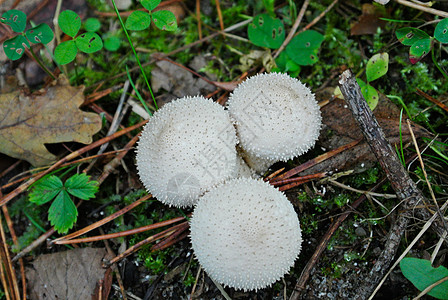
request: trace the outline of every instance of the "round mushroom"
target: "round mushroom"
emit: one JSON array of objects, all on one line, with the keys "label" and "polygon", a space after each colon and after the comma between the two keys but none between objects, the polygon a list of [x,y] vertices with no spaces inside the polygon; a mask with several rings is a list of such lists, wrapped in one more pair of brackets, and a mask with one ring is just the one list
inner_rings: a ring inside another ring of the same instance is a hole
[{"label": "round mushroom", "polygon": [[145,126],[140,138],[137,149],[136,161],[140,178],[147,190],[163,203],[179,207],[192,206],[203,193],[225,180],[236,176],[237,170],[236,134],[229,114],[222,106],[201,96],[179,98],[165,105],[153,115]]},{"label": "round mushroom", "polygon": [[[235,122],[240,145],[248,159],[250,166],[250,161],[257,161],[257,158],[266,161],[268,165],[278,161],[285,161],[301,155],[313,147],[318,137],[321,126],[321,115],[319,107],[312,91],[297,79],[281,73],[264,73],[249,78],[238,86],[229,97],[228,110]],[[255,165],[263,166],[259,161]]]},{"label": "round mushroom", "polygon": [[301,250],[301,232],[298,217],[293,207],[284,194],[272,186],[262,180],[247,178],[240,178],[230,180],[218,186],[201,197],[194,210],[190,223],[192,247],[196,257],[209,276],[223,285],[245,290],[255,290],[267,287],[285,275],[293,265]]}]

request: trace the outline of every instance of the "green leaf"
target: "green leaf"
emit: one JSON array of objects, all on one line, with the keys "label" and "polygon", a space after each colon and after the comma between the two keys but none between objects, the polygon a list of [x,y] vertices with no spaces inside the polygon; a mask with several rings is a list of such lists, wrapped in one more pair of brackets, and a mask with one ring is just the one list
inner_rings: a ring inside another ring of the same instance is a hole
[{"label": "green leaf", "polygon": [[167,31],[175,31],[177,28],[177,23],[175,15],[170,11],[165,10],[162,10],[152,13],[152,17],[153,21],[157,28]]},{"label": "green leaf", "polygon": [[324,36],[316,31],[312,30],[307,30],[294,37],[291,41],[286,48],[286,52],[292,60],[296,63],[300,65],[312,65],[318,61],[318,57],[317,55],[320,47],[324,39]]},{"label": "green leaf", "polygon": [[361,91],[370,109],[373,111],[376,107],[378,103],[379,97],[378,92],[375,88],[361,80],[362,79],[357,78],[356,80],[358,83],[361,89]]},{"label": "green leaf", "polygon": [[83,173],[79,174],[76,174],[72,176],[65,182],[65,186],[67,191],[74,196],[79,198],[85,200],[95,197],[95,194],[98,190],[98,182],[94,181],[89,181],[90,177]]},{"label": "green leaf", "polygon": [[34,43],[38,43],[47,44],[53,40],[54,36],[53,32],[50,27],[50,26],[45,23],[43,23],[26,31],[26,36],[30,42]]},{"label": "green leaf", "polygon": [[89,32],[94,32],[98,31],[101,27],[101,25],[100,21],[96,18],[88,18],[84,23],[84,29]]},{"label": "green leaf", "polygon": [[425,39],[429,38],[429,35],[425,32],[419,29],[411,27],[403,27],[405,28],[401,28],[396,31],[396,36],[399,41],[404,45],[409,46],[413,45],[415,42],[421,39]]},{"label": "green leaf", "polygon": [[267,14],[261,14],[254,17],[253,21],[248,27],[248,36],[251,42],[256,45],[261,47],[265,47],[273,49],[278,49],[284,41],[285,37],[285,32],[283,23],[278,19],[272,17]]},{"label": "green leaf", "polygon": [[[403,274],[411,283],[421,291],[443,278],[448,276],[448,269],[442,266],[440,266],[437,268],[432,267],[431,262],[427,260],[407,257],[408,258],[403,258],[400,262],[400,267]],[[448,281],[446,281],[434,287],[428,294],[433,297],[440,299],[448,299]]]},{"label": "green leaf", "polygon": [[115,36],[109,36],[104,39],[104,48],[109,51],[113,51],[111,52],[118,50],[121,44],[121,40],[119,37]]},{"label": "green leaf", "polygon": [[409,54],[409,58],[411,63],[414,64],[421,60],[422,59],[430,52],[432,45],[432,38],[428,38],[426,39],[422,39],[417,41],[410,47]]},{"label": "green leaf", "polygon": [[64,33],[74,38],[77,34],[79,31],[81,27],[81,20],[80,18],[74,11],[70,10],[65,10],[61,12],[59,16],[58,21],[59,26]]},{"label": "green leaf", "polygon": [[63,187],[63,184],[59,177],[54,175],[42,178],[34,184],[32,191],[29,195],[29,200],[33,203],[40,205],[48,202],[52,200],[56,197],[58,193],[62,191]]},{"label": "green leaf", "polygon": [[24,31],[26,27],[26,21],[27,17],[25,13],[19,10],[18,10],[12,9],[14,10],[10,10],[3,13],[0,19],[1,23],[3,23],[10,26],[13,31],[19,33]]},{"label": "green leaf", "polygon": [[54,54],[55,61],[59,64],[63,65],[67,64],[71,62],[75,59],[77,52],[77,48],[74,40],[71,40],[60,43],[55,49]]},{"label": "green leaf", "polygon": [[435,29],[434,34],[435,39],[442,43],[448,43],[448,18],[446,18],[444,19],[438,23]]},{"label": "green leaf", "polygon": [[93,32],[87,32],[82,34],[75,39],[75,43],[79,50],[86,53],[92,53],[98,51],[103,48],[103,43],[101,37],[97,34]]},{"label": "green leaf", "polygon": [[[300,72],[301,68],[300,65],[296,64],[287,54],[284,50],[279,56],[279,57],[275,59],[276,64],[278,67],[278,72],[288,72],[288,75],[289,73],[291,77],[297,77]],[[270,71],[277,71],[274,69]]]},{"label": "green leaf", "polygon": [[126,29],[131,30],[138,31],[147,29],[150,25],[151,21],[151,17],[148,13],[141,11],[133,11],[129,16],[126,21],[125,25]]},{"label": "green leaf", "polygon": [[161,0],[142,0],[141,3],[143,7],[150,11],[151,11],[157,7],[160,4]]},{"label": "green leaf", "polygon": [[48,212],[48,218],[52,226],[61,234],[65,234],[68,230],[72,228],[77,219],[78,212],[76,206],[70,198],[69,194],[64,190],[58,194],[56,198],[51,205]]},{"label": "green leaf", "polygon": [[367,81],[370,82],[379,78],[386,74],[388,70],[389,54],[387,53],[378,53],[371,57],[368,62],[366,67],[366,71]]},{"label": "green leaf", "polygon": [[18,35],[11,39],[6,40],[3,45],[3,48],[5,53],[7,57],[14,61],[20,59],[24,53],[26,47],[30,48],[30,45],[28,41],[24,36],[20,35]]}]

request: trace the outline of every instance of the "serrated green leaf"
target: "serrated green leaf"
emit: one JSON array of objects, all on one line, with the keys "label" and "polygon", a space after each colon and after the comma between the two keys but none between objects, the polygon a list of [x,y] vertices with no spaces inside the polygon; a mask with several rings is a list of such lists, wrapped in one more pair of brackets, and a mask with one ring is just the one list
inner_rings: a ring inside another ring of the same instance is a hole
[{"label": "serrated green leaf", "polygon": [[141,3],[143,7],[150,11],[151,11],[157,7],[160,4],[161,0],[142,0]]},{"label": "serrated green leaf", "polygon": [[81,199],[86,200],[95,197],[95,194],[98,190],[98,183],[95,181],[89,181],[90,177],[83,173],[79,174],[76,174],[70,177],[65,183],[66,190],[72,195]]},{"label": "serrated green leaf", "polygon": [[177,28],[177,21],[175,15],[170,11],[165,10],[162,10],[152,13],[152,17],[153,21],[157,28],[167,31],[175,31]]},{"label": "serrated green leaf", "polygon": [[280,20],[272,17],[267,14],[261,14],[254,17],[253,21],[248,27],[248,36],[250,41],[254,44],[261,47],[265,47],[273,49],[278,49],[284,41],[285,37],[284,25]]},{"label": "serrated green leaf", "polygon": [[57,195],[57,196],[50,207],[48,213],[48,218],[51,224],[60,234],[64,234],[68,232],[68,230],[72,228],[77,219],[78,212],[76,207],[69,195],[66,191],[63,191]]},{"label": "serrated green leaf", "polygon": [[43,23],[26,31],[26,36],[30,42],[34,43],[38,43],[47,44],[53,40],[54,36],[53,32],[50,27],[50,26],[45,23]]},{"label": "serrated green leaf", "polygon": [[84,29],[89,32],[94,32],[98,31],[101,27],[101,25],[100,21],[96,18],[88,18],[84,23]]},{"label": "serrated green leaf", "polygon": [[75,43],[79,50],[86,53],[93,53],[102,49],[103,45],[102,39],[101,38],[97,33],[91,32],[87,32],[82,34],[75,39]]},{"label": "serrated green leaf", "polygon": [[389,54],[387,53],[378,53],[371,57],[368,62],[366,68],[366,73],[367,81],[370,82],[375,80],[381,77],[386,74],[388,70]]},{"label": "serrated green leaf", "polygon": [[[442,266],[440,266],[437,268],[432,267],[431,262],[423,259],[413,258],[407,257],[409,258],[403,258],[400,262],[400,267],[403,274],[411,283],[421,291],[425,289],[429,286],[435,283],[441,279],[448,276],[448,269]],[[448,281],[446,281],[434,287],[428,294],[433,297],[440,299],[448,299]]]},{"label": "serrated green leaf", "polygon": [[313,30],[307,30],[294,37],[291,41],[286,48],[286,52],[291,59],[296,63],[300,65],[312,65],[318,61],[318,52],[321,45],[324,39],[323,35]]},{"label": "serrated green leaf", "polygon": [[65,10],[60,13],[60,14],[58,18],[58,22],[59,26],[64,33],[74,38],[77,34],[79,31],[81,27],[81,20],[79,16],[74,11],[70,10]]},{"label": "serrated green leaf", "polygon": [[414,64],[422,59],[430,52],[432,45],[432,38],[428,38],[426,39],[422,39],[417,41],[410,47],[409,54],[409,58],[411,63]]},{"label": "serrated green leaf", "polygon": [[63,188],[63,184],[59,177],[53,175],[51,176],[42,178],[36,183],[34,185],[29,197],[30,202],[34,203],[38,205],[41,205],[48,202],[52,200],[61,192]]},{"label": "serrated green leaf", "polygon": [[77,52],[77,48],[74,40],[71,40],[63,42],[56,47],[54,53],[54,58],[57,63],[63,65],[67,64],[71,62],[75,59]]},{"label": "serrated green leaf", "polygon": [[25,30],[26,26],[26,21],[27,17],[25,13],[19,10],[12,9],[14,10],[10,10],[3,13],[0,19],[1,23],[3,23],[10,26],[13,31],[19,33],[23,32]]},{"label": "serrated green leaf", "polygon": [[109,36],[104,39],[104,48],[109,51],[117,51],[119,48],[121,44],[121,40],[119,37],[115,36]]},{"label": "serrated green leaf", "polygon": [[19,59],[23,56],[26,47],[30,48],[30,45],[28,41],[24,36],[20,35],[18,35],[11,39],[6,40],[3,45],[3,48],[5,53],[7,57],[14,61]]},{"label": "serrated green leaf", "polygon": [[425,39],[429,38],[429,35],[425,32],[419,29],[411,27],[403,27],[405,28],[401,28],[396,31],[396,36],[399,41],[404,45],[409,46],[413,45],[415,42],[421,39]]},{"label": "serrated green leaf", "polygon": [[434,34],[435,39],[442,43],[448,43],[448,18],[446,18],[444,19],[438,23],[435,29]]},{"label": "serrated green leaf", "polygon": [[378,92],[374,87],[369,84],[366,83],[362,80],[358,78],[356,80],[358,83],[361,89],[361,91],[370,109],[373,111],[376,107],[378,103],[379,97]]},{"label": "serrated green leaf", "polygon": [[129,16],[126,21],[125,27],[129,30],[139,31],[147,29],[150,25],[151,21],[151,17],[148,13],[141,11],[133,11]]}]

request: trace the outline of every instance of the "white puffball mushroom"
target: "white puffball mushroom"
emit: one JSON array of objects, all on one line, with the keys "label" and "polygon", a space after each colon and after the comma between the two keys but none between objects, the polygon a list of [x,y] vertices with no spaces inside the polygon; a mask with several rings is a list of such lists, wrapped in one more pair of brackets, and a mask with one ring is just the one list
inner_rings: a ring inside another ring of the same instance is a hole
[{"label": "white puffball mushroom", "polygon": [[267,287],[285,275],[293,265],[301,250],[301,232],[298,217],[292,205],[283,193],[262,180],[247,178],[239,178],[230,180],[218,186],[201,197],[194,210],[190,223],[192,247],[196,257],[209,276],[223,285],[245,290],[255,290]]},{"label": "white puffball mushroom", "polygon": [[229,98],[228,105],[229,112],[236,124],[237,133],[240,143],[240,147],[246,152],[246,156],[253,161],[255,157],[265,160],[269,163],[288,160],[301,155],[313,147],[318,137],[321,126],[321,115],[319,106],[311,90],[297,79],[282,73],[265,73],[253,76],[238,85]]},{"label": "white puffball mushroom", "polygon": [[192,206],[203,193],[225,180],[236,176],[237,169],[236,134],[229,114],[222,106],[201,96],[179,98],[165,105],[152,116],[142,132],[138,145],[136,159],[138,172],[141,180],[148,191],[160,201],[171,206],[182,207]]}]

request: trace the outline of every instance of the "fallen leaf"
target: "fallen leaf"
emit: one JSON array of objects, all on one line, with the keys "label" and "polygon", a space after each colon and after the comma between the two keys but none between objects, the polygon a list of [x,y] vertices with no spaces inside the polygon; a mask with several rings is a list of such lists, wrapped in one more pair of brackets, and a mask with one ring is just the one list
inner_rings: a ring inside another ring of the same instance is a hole
[{"label": "fallen leaf", "polygon": [[[319,145],[327,151],[340,147],[356,140],[363,140],[353,148],[344,151],[333,157],[324,161],[300,174],[300,175],[311,174],[327,171],[332,171],[353,170],[356,172],[361,172],[374,165],[377,161],[369,146],[363,138],[363,135],[344,100],[335,98],[321,108],[322,116],[323,126],[319,140]],[[399,127],[400,110],[394,103],[383,94],[379,93],[379,99],[378,104],[374,111],[374,114],[378,122],[392,146],[400,144]],[[407,117],[403,113],[402,128],[402,137],[403,145],[411,141],[410,133],[405,121]],[[412,128],[416,137],[427,136],[431,134],[424,128],[416,124],[412,124]],[[329,88],[315,96],[320,100],[328,99],[331,95],[334,88]]]},{"label": "fallen leaf", "polygon": [[362,15],[358,17],[358,21],[351,25],[351,35],[360,35],[373,34],[377,33],[378,28],[384,28],[386,21],[379,19],[384,16],[384,8],[368,3],[362,4]]},{"label": "fallen leaf", "polygon": [[18,90],[13,92],[0,95],[0,152],[13,157],[26,160],[34,166],[43,166],[53,162],[58,158],[46,149],[45,144],[72,141],[87,144],[92,143],[92,135],[101,130],[101,118],[96,114],[82,111],[78,108],[84,101],[84,86],[72,87],[64,77],[60,77],[52,86],[31,95],[27,95],[22,91]]},{"label": "fallen leaf", "polygon": [[161,60],[161,61],[156,62],[155,66],[151,72],[151,86],[154,92],[158,92],[161,88],[169,93],[165,93],[162,99],[158,98],[159,107],[160,106],[176,98],[187,96],[195,96],[199,94],[207,94],[216,89],[214,86],[201,79],[194,76],[188,71],[168,61]]},{"label": "fallen leaf", "polygon": [[[26,276],[29,284],[30,295],[30,299],[63,299],[67,300],[82,299],[93,299],[92,297],[95,293],[95,289],[98,283],[102,280],[110,285],[110,274],[106,273],[106,269],[102,268],[102,260],[108,256],[106,250],[102,248],[78,248],[72,250],[50,254],[40,255],[32,264],[34,268],[27,268]],[[107,299],[107,295],[104,295],[105,291],[110,291],[110,286],[103,287],[103,299]]]}]

